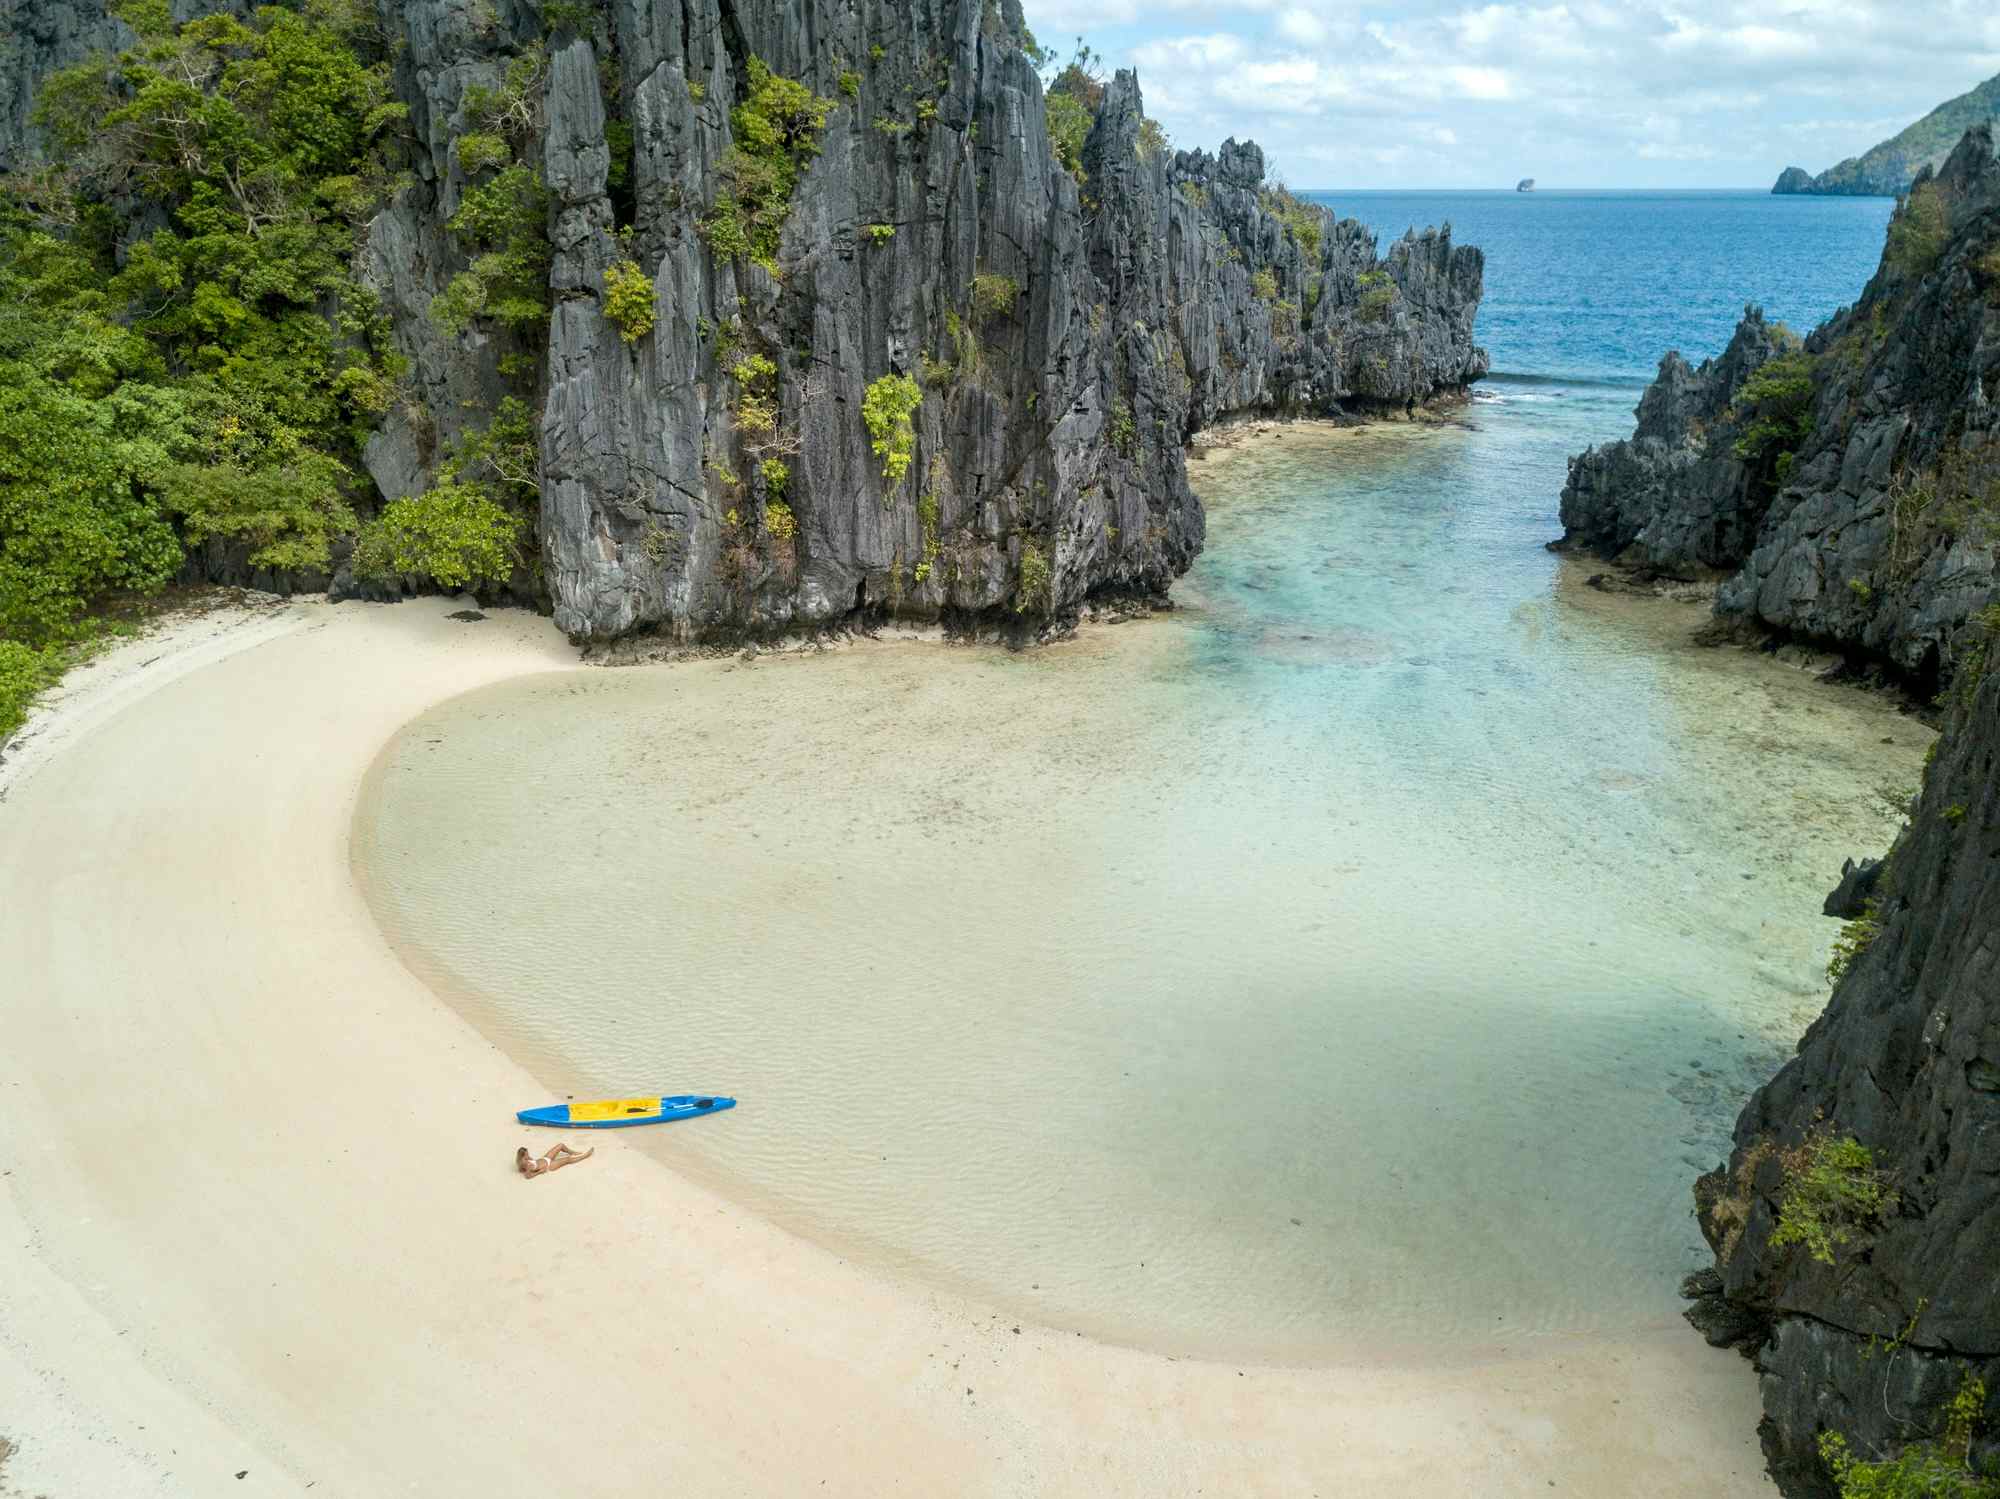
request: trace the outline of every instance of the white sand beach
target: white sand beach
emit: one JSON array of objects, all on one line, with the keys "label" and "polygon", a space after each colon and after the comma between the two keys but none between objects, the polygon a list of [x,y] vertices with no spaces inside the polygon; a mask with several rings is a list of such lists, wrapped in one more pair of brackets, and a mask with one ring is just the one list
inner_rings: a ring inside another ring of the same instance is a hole
[{"label": "white sand beach", "polygon": [[1412,1367],[1362,1348],[1338,1367],[1290,1370],[1177,1361],[1024,1324],[846,1262],[720,1199],[611,1135],[588,1164],[528,1183],[513,1172],[514,1109],[548,1092],[407,971],[373,923],[349,868],[350,825],[362,776],[401,724],[451,696],[516,675],[574,666],[576,658],[545,620],[514,611],[455,623],[453,601],[427,599],[395,607],[296,605],[192,621],[110,653],[74,679],[0,763],[0,1020],[0,1440],[1,1494],[622,1496],[634,1492],[867,1495],[1745,1495],[1764,1492],[1752,1370],[1672,1321],[1616,1339],[1535,1342],[1528,1353]]}]

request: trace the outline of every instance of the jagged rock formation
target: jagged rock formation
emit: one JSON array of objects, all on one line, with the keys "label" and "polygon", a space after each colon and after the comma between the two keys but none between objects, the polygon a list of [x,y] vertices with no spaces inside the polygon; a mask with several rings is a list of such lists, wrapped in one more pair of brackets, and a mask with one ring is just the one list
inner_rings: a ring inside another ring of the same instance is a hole
[{"label": "jagged rock formation", "polygon": [[1747,465],[1735,455],[1734,444],[1743,426],[1732,407],[1745,379],[1785,347],[1782,333],[1752,305],[1746,312],[1724,353],[1693,369],[1677,351],[1668,352],[1638,406],[1635,436],[1573,457],[1559,507],[1565,532],[1556,547],[1614,558],[1653,575],[1681,576],[1736,567],[1751,548],[1771,496],[1759,493]]},{"label": "jagged rock formation", "polygon": [[[452,442],[517,393],[539,416],[539,573],[517,577],[579,641],[656,629],[683,640],[753,634],[884,612],[1039,630],[1091,596],[1160,597],[1202,546],[1203,515],[1186,479],[1183,445],[1201,427],[1236,412],[1386,412],[1457,393],[1487,370],[1472,337],[1484,263],[1444,228],[1378,247],[1359,226],[1271,193],[1255,145],[1176,153],[1146,130],[1137,78],[1122,73],[1107,86],[1077,160],[1060,159],[1016,0],[614,0],[557,7],[516,0],[378,0],[411,124],[412,182],[374,222],[362,263],[411,365],[409,400],[385,420],[365,456],[383,500],[423,490]],[[533,156],[549,191],[550,315],[544,339],[481,320],[452,335],[427,314],[471,257],[446,226],[470,185],[453,143],[474,129],[470,92],[497,89],[521,57],[532,56]],[[829,104],[797,179],[774,256],[717,253],[704,227],[735,183],[736,111],[753,89],[753,59]],[[26,100],[39,74],[112,35],[92,0],[15,0],[55,42],[0,59],[0,98]],[[907,473],[891,478],[862,418],[865,391],[890,375],[922,382]],[[607,314],[606,272],[629,260],[652,282],[652,328],[631,341]],[[738,361],[765,359],[775,430],[746,431]],[[18,157],[26,113],[10,105],[0,164]]]},{"label": "jagged rock formation", "polygon": [[1642,400],[1636,436],[1574,457],[1561,503],[1562,547],[1584,550],[1666,576],[1723,573],[1716,609],[1719,620],[1773,631],[1885,665],[1926,694],[1949,673],[1969,617],[2000,594],[1995,542],[2000,522],[2000,410],[1991,393],[2000,389],[2000,175],[1989,130],[1970,131],[1941,174],[1924,177],[1892,225],[1882,264],[1858,303],[1815,331],[1805,343],[1812,380],[1807,427],[1774,483],[1738,456],[1737,445],[1752,417],[1738,402],[1750,377],[1787,346],[1752,308],[1723,356],[1694,371],[1672,353]]},{"label": "jagged rock formation", "polygon": [[[1857,1453],[1876,1458],[1941,1432],[1943,1408],[1969,1375],[1986,1380],[1986,1436],[1974,1452],[1992,1479],[2000,1475],[2000,1202],[2000,671],[1987,671],[1975,687],[1966,681],[1910,825],[1884,864],[1874,901],[1880,931],[1854,961],[1790,1062],[1753,1097],[1738,1121],[1732,1157],[1696,1187],[1703,1229],[1719,1258],[1694,1317],[1716,1343],[1738,1342],[1757,1359],[1766,1410],[1761,1432],[1774,1475],[1791,1495],[1831,1494],[1815,1445],[1821,1431],[1837,1431]],[[1866,1145],[1893,1188],[1893,1203],[1824,1264],[1798,1246],[1770,1243],[1788,1184],[1781,1154],[1824,1129],[1851,1135]]]},{"label": "jagged rock formation", "polygon": [[1773,194],[1899,196],[1909,191],[1922,170],[1938,170],[1967,130],[1985,124],[2000,125],[2000,75],[1944,103],[1890,139],[1815,176],[1796,166],[1786,168],[1773,186]]},{"label": "jagged rock formation", "polygon": [[[1971,131],[1935,179],[1925,172],[1892,225],[1882,265],[1857,304],[1812,334],[1801,356],[1750,310],[1725,356],[1694,371],[1670,354],[1642,403],[1637,436],[1574,458],[1563,498],[1564,543],[1665,573],[1723,570],[1716,614],[1883,664],[1926,693],[1948,684],[1951,715],[1910,825],[1884,862],[1848,866],[1826,909],[1851,921],[1843,942],[1858,950],[1795,1056],[1741,1113],[1730,1160],[1700,1181],[1695,1198],[1716,1269],[1690,1279],[1691,1320],[1713,1342],[1753,1353],[1762,1376],[1764,1449],[1787,1495],[1834,1495],[1818,1441],[1833,1432],[1858,1460],[1877,1461],[1944,1433],[1947,1405],[1969,1376],[1986,1378],[1985,1426],[1970,1450],[1975,1466],[2000,1481],[2000,984],[2000,671],[2000,415],[1989,393],[2000,387],[2000,172],[1988,128]],[[1776,1232],[1789,1202],[1797,1218],[1813,1143],[1851,1138],[1864,1147],[1882,1198],[1876,1209],[1828,1208],[1847,1237],[1822,1258]],[[1781,356],[1810,371],[1793,446],[1774,466],[1737,454],[1759,416],[1743,400],[1750,377]]]}]

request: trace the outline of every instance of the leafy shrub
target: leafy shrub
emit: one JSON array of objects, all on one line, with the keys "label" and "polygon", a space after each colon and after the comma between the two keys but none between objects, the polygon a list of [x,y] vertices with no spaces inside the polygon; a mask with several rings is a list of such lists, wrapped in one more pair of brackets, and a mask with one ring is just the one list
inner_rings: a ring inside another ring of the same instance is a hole
[{"label": "leafy shrub", "polygon": [[1816,1262],[1834,1264],[1836,1247],[1850,1241],[1861,1226],[1878,1216],[1893,1198],[1888,1180],[1876,1168],[1871,1150],[1852,1137],[1836,1138],[1829,1132],[1817,1132],[1795,1149],[1780,1153],[1785,1175],[1778,1224],[1769,1241],[1773,1248],[1802,1244]]},{"label": "leafy shrub", "polygon": [[890,374],[873,381],[864,391],[863,420],[870,435],[872,450],[884,461],[883,478],[892,487],[902,481],[913,460],[915,444],[913,417],[923,398],[921,386],[909,376]]},{"label": "leafy shrub", "polygon": [[1024,541],[1021,548],[1020,571],[1015,607],[1016,613],[1046,612],[1050,605],[1052,594],[1052,572],[1046,555],[1034,541]]},{"label": "leafy shrub", "polygon": [[457,274],[431,305],[431,317],[449,332],[462,332],[476,317],[487,317],[527,331],[544,327],[549,311],[547,277],[553,254],[546,233],[547,193],[539,170],[517,161],[486,182],[467,189],[447,227],[476,252],[469,268]]},{"label": "leafy shrub", "polygon": [[790,468],[783,460],[774,457],[763,460],[759,468],[770,496],[774,501],[782,499],[788,488],[790,477]]},{"label": "leafy shrub", "polygon": [[850,98],[858,98],[862,82],[862,77],[858,72],[850,71],[844,71],[839,78],[839,86],[843,94]]},{"label": "leafy shrub", "polygon": [[761,59],[752,56],[747,65],[748,95],[730,114],[735,138],[719,165],[727,185],[699,226],[714,252],[726,258],[749,257],[775,276],[781,233],[799,175],[819,150],[819,137],[835,101],[816,95],[800,81],[775,75]]},{"label": "leafy shrub", "polygon": [[764,511],[765,528],[773,540],[782,545],[792,543],[796,536],[796,521],[794,513],[788,504],[780,500],[767,501]]},{"label": "leafy shrub", "polygon": [[1169,148],[1170,143],[1165,131],[1155,119],[1142,117],[1135,141],[1135,154],[1139,160],[1149,162],[1164,154]]},{"label": "leafy shrub", "polygon": [[1296,242],[1309,267],[1318,263],[1327,212],[1324,208],[1305,202],[1281,184],[1275,184],[1261,193],[1262,206],[1282,223],[1286,233]]},{"label": "leafy shrub", "polygon": [[872,241],[879,244],[887,242],[895,236],[896,230],[894,224],[882,223],[873,223],[863,227],[863,232]]},{"label": "leafy shrub", "polygon": [[1747,378],[1733,402],[1732,413],[1743,426],[1732,448],[1736,456],[1749,466],[1754,476],[1767,487],[1781,484],[1788,478],[1794,453],[1811,429],[1815,360],[1801,348],[1770,358]]},{"label": "leafy shrub", "polygon": [[1380,322],[1389,316],[1399,296],[1399,291],[1392,279],[1382,272],[1371,272],[1360,278],[1363,290],[1357,305],[1359,313],[1365,321]]},{"label": "leafy shrub", "polygon": [[1131,405],[1121,396],[1113,402],[1108,431],[1113,444],[1121,454],[1130,458],[1136,438],[1136,426]]},{"label": "leafy shrub", "polygon": [[1868,1462],[1854,1457],[1845,1438],[1832,1430],[1820,1433],[1818,1451],[1833,1476],[1840,1499],[2000,1499],[2000,1480],[1976,1476],[1968,1466],[1971,1443],[1981,1421],[1986,1395],[1985,1383],[1975,1376],[1968,1376],[1946,1409],[1946,1428],[1938,1441],[1910,1443],[1894,1458]]},{"label": "leafy shrub", "polygon": [[1898,207],[1888,229],[1884,261],[1901,279],[1913,279],[1922,276],[1936,263],[1942,252],[1948,235],[1948,207],[1942,190],[1934,180],[1916,186]]},{"label": "leafy shrub", "polygon": [[1825,972],[1830,983],[1837,984],[1858,957],[1862,955],[1880,934],[1882,924],[1878,902],[1872,898],[1866,902],[1860,915],[1844,923],[1833,944]]},{"label": "leafy shrub", "polygon": [[479,582],[503,582],[512,572],[520,522],[473,484],[443,483],[421,495],[393,501],[359,533],[354,560],[357,573],[365,577],[382,578],[413,574],[428,577],[445,589],[457,590]]},{"label": "leafy shrub", "polygon": [[34,699],[42,690],[53,684],[57,674],[52,652],[37,650],[15,640],[0,639],[0,742],[4,742],[21,726]]},{"label": "leafy shrub", "polygon": [[1275,271],[1268,267],[1257,270],[1251,277],[1251,290],[1258,299],[1273,304],[1278,298],[1278,284]]},{"label": "leafy shrub", "polygon": [[613,264],[605,272],[605,314],[619,327],[621,338],[628,344],[635,343],[651,331],[655,323],[654,284],[636,263],[627,259]]},{"label": "leafy shrub", "polygon": [[998,317],[1011,316],[1021,294],[1021,286],[1013,278],[996,274],[983,273],[975,275],[971,285],[974,317],[982,323]]}]

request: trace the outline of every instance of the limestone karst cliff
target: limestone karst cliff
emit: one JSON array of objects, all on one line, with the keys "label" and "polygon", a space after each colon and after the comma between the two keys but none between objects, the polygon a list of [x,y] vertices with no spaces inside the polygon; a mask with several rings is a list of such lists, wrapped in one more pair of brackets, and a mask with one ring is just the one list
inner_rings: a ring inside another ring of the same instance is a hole
[{"label": "limestone karst cliff", "polygon": [[[1378,246],[1361,228],[1271,188],[1255,145],[1175,152],[1145,116],[1135,76],[1094,84],[1079,141],[1055,141],[1017,0],[630,0],[538,5],[519,0],[383,0],[377,9],[409,127],[407,183],[367,229],[361,267],[409,364],[406,393],[365,449],[376,504],[426,489],[444,456],[513,397],[533,418],[536,547],[513,589],[546,600],[563,629],[582,642],[653,629],[683,640],[755,634],[887,612],[1036,631],[1094,595],[1160,596],[1202,546],[1204,520],[1181,456],[1190,435],[1232,412],[1393,411],[1460,391],[1487,368],[1472,338],[1483,259],[1441,229]],[[450,226],[464,204],[505,171],[496,130],[546,194],[545,319],[439,316],[489,251]],[[0,57],[0,167],[33,149],[25,107],[37,76],[118,34],[90,0],[14,0],[17,24],[36,42]],[[794,113],[778,140],[748,137],[774,79]]]},{"label": "limestone karst cliff", "polygon": [[[1761,1377],[1765,1453],[1787,1495],[1831,1496],[1839,1491],[1833,1460],[1863,1464],[1849,1491],[1983,1493],[2000,1484],[2000,671],[2000,362],[2000,173],[1989,129],[1980,127],[1899,207],[1880,268],[1859,301],[1800,343],[1749,311],[1725,354],[1695,370],[1671,353],[1641,404],[1635,437],[1575,457],[1561,503],[1566,546],[1625,561],[1643,573],[1719,576],[1718,619],[1843,651],[1943,704],[1945,730],[1906,829],[1879,868],[1848,879],[1830,907],[1845,917],[1830,1000],[1791,1060],[1743,1109],[1729,1160],[1700,1180],[1695,1201],[1716,1265],[1691,1281],[1692,1319],[1710,1339],[1754,1355]],[[1856,1488],[1928,1464],[1962,1487]]]},{"label": "limestone karst cliff", "polygon": [[1561,500],[1562,546],[1669,575],[1719,574],[1718,619],[1819,644],[1889,668],[1920,692],[1934,691],[1966,648],[1967,621],[2000,593],[1990,496],[2000,477],[2000,294],[2000,171],[1989,130],[1971,131],[1938,175],[1924,177],[1893,220],[1880,267],[1859,300],[1802,341],[1775,329],[1752,308],[1723,356],[1695,370],[1671,352],[1639,405],[1636,435],[1574,456]]}]

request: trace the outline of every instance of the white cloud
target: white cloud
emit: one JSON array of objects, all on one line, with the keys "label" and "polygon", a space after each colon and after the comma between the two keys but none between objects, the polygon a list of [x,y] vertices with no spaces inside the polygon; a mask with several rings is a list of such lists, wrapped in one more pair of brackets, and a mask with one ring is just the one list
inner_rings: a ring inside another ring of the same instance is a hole
[{"label": "white cloud", "polygon": [[1867,147],[2000,69],[2000,4],[1982,0],[1779,0],[1748,14],[1736,0],[1025,0],[1028,22],[1048,42],[1080,32],[1115,66],[1137,66],[1150,107],[1179,144],[1212,146],[1226,135],[1257,139],[1297,186],[1506,185],[1532,174],[1545,185],[1767,185],[1786,164],[1818,170]]}]

